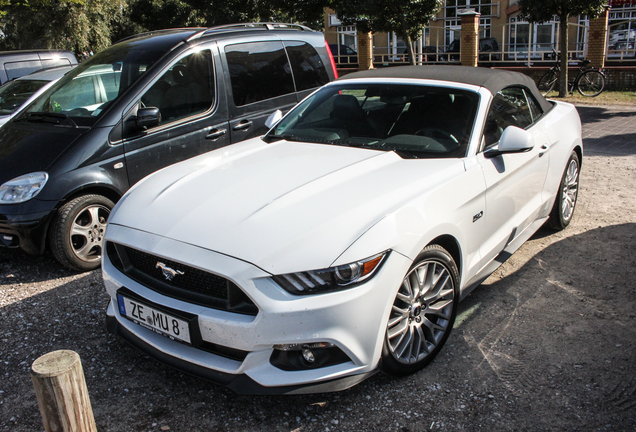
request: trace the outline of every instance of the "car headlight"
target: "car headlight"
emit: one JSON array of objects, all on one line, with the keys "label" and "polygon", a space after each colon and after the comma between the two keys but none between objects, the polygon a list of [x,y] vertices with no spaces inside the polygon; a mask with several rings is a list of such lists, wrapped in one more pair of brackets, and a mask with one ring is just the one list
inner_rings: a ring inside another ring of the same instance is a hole
[{"label": "car headlight", "polygon": [[37,195],[42,189],[50,176],[45,172],[35,172],[20,176],[6,182],[0,186],[0,204],[13,204],[27,201]]},{"label": "car headlight", "polygon": [[351,263],[325,269],[299,272],[273,276],[273,279],[283,288],[289,292],[296,295],[303,295],[316,294],[333,291],[347,289],[366,281],[374,275],[388,256],[391,251],[386,251],[365,259]]}]

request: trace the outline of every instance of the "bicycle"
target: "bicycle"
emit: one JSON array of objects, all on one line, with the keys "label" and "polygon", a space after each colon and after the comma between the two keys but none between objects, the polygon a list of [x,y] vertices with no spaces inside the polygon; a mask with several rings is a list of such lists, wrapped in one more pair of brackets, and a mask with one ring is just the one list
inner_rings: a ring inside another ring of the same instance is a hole
[{"label": "bicycle", "polygon": [[[568,80],[568,89],[571,94],[576,89],[582,95],[588,97],[593,97],[597,96],[604,90],[606,77],[602,70],[589,66],[590,60],[584,59],[580,63],[577,75],[574,79]],[[559,56],[553,48],[553,51],[557,58],[556,62],[544,76],[539,80],[538,87],[541,93],[546,96],[552,91],[559,81],[561,69],[560,65]]]}]

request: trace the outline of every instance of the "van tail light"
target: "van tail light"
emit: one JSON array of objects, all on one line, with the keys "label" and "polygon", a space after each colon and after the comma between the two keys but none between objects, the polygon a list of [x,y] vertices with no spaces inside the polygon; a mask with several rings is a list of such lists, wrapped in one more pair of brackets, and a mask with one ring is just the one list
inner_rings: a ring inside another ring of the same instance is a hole
[{"label": "van tail light", "polygon": [[334,75],[334,79],[338,79],[338,73],[336,67],[335,61],[333,55],[329,46],[328,42],[325,39],[325,44],[329,57],[332,68]]}]

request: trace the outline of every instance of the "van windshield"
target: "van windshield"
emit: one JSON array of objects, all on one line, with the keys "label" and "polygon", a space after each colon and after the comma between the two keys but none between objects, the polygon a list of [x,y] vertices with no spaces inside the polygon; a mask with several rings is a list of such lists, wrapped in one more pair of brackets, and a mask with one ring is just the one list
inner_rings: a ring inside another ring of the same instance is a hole
[{"label": "van windshield", "polygon": [[78,126],[92,126],[111,103],[150,68],[153,63],[164,55],[166,51],[153,51],[133,48],[127,44],[112,47],[99,53],[73,70],[62,78],[59,82],[44,93],[27,109],[21,119],[29,121],[49,121],[48,116],[58,119],[68,119],[72,123]]}]

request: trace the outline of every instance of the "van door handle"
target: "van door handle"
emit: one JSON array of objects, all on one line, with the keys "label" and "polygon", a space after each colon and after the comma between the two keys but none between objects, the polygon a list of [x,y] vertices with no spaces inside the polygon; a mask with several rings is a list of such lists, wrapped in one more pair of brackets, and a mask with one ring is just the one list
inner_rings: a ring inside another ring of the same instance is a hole
[{"label": "van door handle", "polygon": [[248,120],[244,120],[233,126],[232,130],[236,131],[245,130],[249,128],[252,124],[253,122]]},{"label": "van door handle", "polygon": [[214,140],[218,139],[219,138],[227,133],[227,130],[225,129],[213,129],[212,132],[205,136],[205,139]]},{"label": "van door handle", "polygon": [[545,144],[540,147],[540,152],[539,150],[540,155],[542,155],[548,151],[549,147],[549,145]]}]

